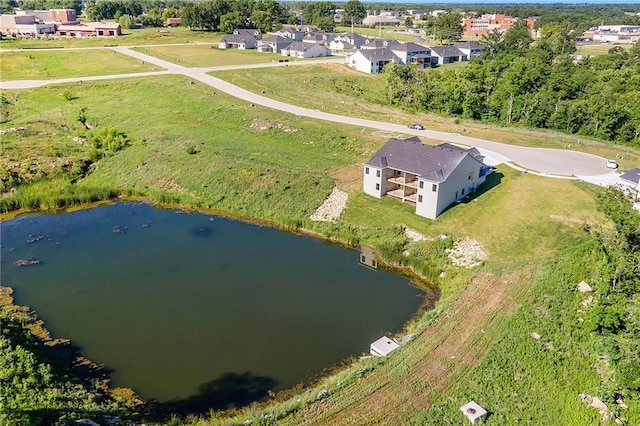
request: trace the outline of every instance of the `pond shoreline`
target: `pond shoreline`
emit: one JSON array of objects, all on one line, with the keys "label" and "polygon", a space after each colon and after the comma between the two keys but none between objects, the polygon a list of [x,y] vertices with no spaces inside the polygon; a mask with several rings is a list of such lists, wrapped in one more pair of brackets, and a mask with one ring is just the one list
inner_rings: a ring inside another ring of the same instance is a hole
[{"label": "pond shoreline", "polygon": [[[205,214],[210,214],[255,225],[269,227],[297,235],[305,235],[350,249],[359,248],[336,237],[328,237],[320,232],[299,227],[292,228],[274,221],[250,218],[210,209],[196,208],[189,206],[155,203],[141,197],[121,197],[115,200],[102,201],[97,203],[78,205],[68,208],[52,210],[35,210],[17,212],[13,217],[28,213],[58,214],[93,208],[104,205],[109,205],[121,202],[135,202],[144,203],[156,208],[167,210],[175,210]],[[406,335],[410,329],[416,325],[420,317],[428,310],[433,308],[439,297],[439,291],[432,281],[420,276],[413,268],[387,262],[380,258],[379,263],[392,272],[410,278],[412,284],[425,291],[425,295],[418,310],[414,312],[404,324],[402,330],[398,335]],[[357,359],[352,357],[345,359],[334,365],[329,366],[315,376],[296,385],[279,392],[262,404],[285,399],[303,390],[317,385],[324,379],[352,367]],[[38,322],[43,336],[42,343],[53,341],[45,327],[44,321],[38,320],[34,313],[33,322]],[[97,371],[103,367],[86,360],[88,365]],[[107,374],[103,383],[105,390],[109,391],[108,385],[109,379]],[[154,401],[149,400],[147,407],[158,406]],[[20,309],[29,310],[26,306]],[[14,306],[13,298],[10,305]],[[56,339],[60,341],[65,341],[65,339]]]}]

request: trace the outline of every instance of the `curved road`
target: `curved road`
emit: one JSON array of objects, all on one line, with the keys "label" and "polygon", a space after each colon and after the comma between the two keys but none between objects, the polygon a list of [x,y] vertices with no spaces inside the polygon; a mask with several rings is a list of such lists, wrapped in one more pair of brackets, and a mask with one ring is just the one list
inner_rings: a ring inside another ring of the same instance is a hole
[{"label": "curved road", "polygon": [[[401,125],[339,115],[289,104],[259,95],[207,74],[208,71],[249,68],[284,66],[276,63],[202,68],[190,68],[179,65],[124,47],[108,47],[116,51],[163,68],[163,71],[47,80],[29,80],[0,82],[0,88],[7,89],[33,88],[51,84],[121,78],[126,78],[165,74],[181,74],[245,101],[301,116],[344,124],[377,129],[392,132],[408,134],[470,146],[476,146],[487,158],[490,164],[504,163],[517,169],[541,175],[571,179],[578,178],[598,184],[610,184],[617,181],[618,174],[606,168],[606,160],[598,156],[577,151],[541,148],[531,148],[504,144],[457,134],[431,130],[413,130]],[[305,61],[292,62],[287,65],[307,65],[316,63],[343,62],[341,58],[315,62]]]}]

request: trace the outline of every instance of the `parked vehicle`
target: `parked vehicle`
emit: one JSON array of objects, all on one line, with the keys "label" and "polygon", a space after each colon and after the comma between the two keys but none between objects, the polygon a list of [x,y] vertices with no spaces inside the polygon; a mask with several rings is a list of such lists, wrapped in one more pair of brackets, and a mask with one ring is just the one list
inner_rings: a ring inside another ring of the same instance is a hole
[{"label": "parked vehicle", "polygon": [[617,169],[618,167],[618,163],[614,160],[607,160],[607,168],[613,169]]},{"label": "parked vehicle", "polygon": [[416,123],[414,123],[409,125],[408,124],[408,128],[415,130],[424,130],[424,126],[421,126],[423,125]]}]

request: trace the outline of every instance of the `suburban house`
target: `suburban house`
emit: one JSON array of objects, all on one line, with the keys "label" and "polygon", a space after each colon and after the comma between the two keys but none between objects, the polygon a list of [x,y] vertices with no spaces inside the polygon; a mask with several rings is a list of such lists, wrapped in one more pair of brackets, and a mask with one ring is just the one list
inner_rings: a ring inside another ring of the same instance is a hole
[{"label": "suburban house", "polygon": [[477,57],[481,55],[485,47],[476,42],[472,41],[463,42],[452,45],[457,48],[463,55],[463,61],[470,60]]},{"label": "suburban house", "polygon": [[301,42],[293,42],[286,47],[281,50],[282,56],[290,56],[298,58],[311,58],[316,57],[331,56],[332,51],[320,44],[313,44]]},{"label": "suburban house", "polygon": [[392,40],[372,38],[367,38],[364,44],[360,46],[360,49],[364,50],[379,49],[387,47],[391,48],[401,45],[397,40]]},{"label": "suburban house", "polygon": [[218,43],[218,47],[222,49],[233,48],[242,50],[249,49],[253,49],[257,47],[257,40],[262,39],[262,35],[259,29],[235,29],[233,34],[229,34],[223,37],[223,39]]},{"label": "suburban house", "polygon": [[431,65],[439,65],[462,61],[465,55],[456,47],[452,45],[447,45],[443,46],[431,46]]},{"label": "suburban house", "polygon": [[412,64],[416,65],[421,69],[431,65],[431,49],[427,47],[414,43],[410,42],[391,47],[391,51],[399,58],[403,64]]},{"label": "suburban house", "polygon": [[342,33],[344,34],[337,35],[334,40],[335,41],[346,43],[356,48],[360,48],[360,47],[367,42],[367,38],[361,35],[353,33]]},{"label": "suburban house", "polygon": [[335,39],[335,34],[331,33],[317,32],[307,34],[303,39],[303,42],[311,43],[320,44],[327,46]]},{"label": "suburban house", "polygon": [[257,48],[258,52],[265,53],[281,53],[281,50],[291,44],[293,40],[280,36],[274,35],[263,39],[257,40]]},{"label": "suburban house", "polygon": [[366,50],[358,50],[354,52],[346,57],[346,63],[351,67],[359,71],[371,74],[375,74],[380,73],[385,65],[392,62],[397,64],[401,63],[400,58],[393,53],[391,49],[387,48],[382,49]]},{"label": "suburban house", "polygon": [[380,198],[386,195],[397,198],[404,202],[414,205],[416,214],[433,220],[448,207],[476,190],[485,181],[490,168],[483,163],[483,157],[476,148],[465,149],[446,143],[434,146],[424,144],[416,137],[405,139],[391,138],[364,166],[363,192],[375,197]]},{"label": "suburban house", "polygon": [[293,29],[283,29],[276,31],[272,34],[282,37],[287,38],[291,41],[301,41],[303,40],[304,32]]}]

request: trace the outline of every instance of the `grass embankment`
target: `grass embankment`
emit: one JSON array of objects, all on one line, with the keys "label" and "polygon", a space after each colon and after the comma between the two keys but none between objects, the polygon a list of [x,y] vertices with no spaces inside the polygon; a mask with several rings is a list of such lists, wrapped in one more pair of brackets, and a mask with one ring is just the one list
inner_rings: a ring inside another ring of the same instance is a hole
[{"label": "grass embankment", "polygon": [[48,79],[70,77],[79,77],[154,71],[158,68],[112,50],[104,49],[90,50],[54,51],[4,52],[0,53],[0,79],[4,81],[13,80]]},{"label": "grass embankment", "polygon": [[58,48],[95,47],[102,47],[106,45],[143,45],[200,42],[201,43],[217,43],[221,38],[222,34],[200,31],[192,31],[187,28],[176,27],[174,28],[149,28],[134,30],[123,30],[123,35],[118,37],[55,38],[51,39],[9,39],[0,41],[0,48],[7,49]]},{"label": "grass embankment", "polygon": [[[244,88],[256,92],[264,91],[268,97],[306,107],[345,115],[403,124],[418,122],[430,129],[462,134],[494,141],[526,146],[566,149],[577,149],[607,158],[615,158],[617,153],[625,157],[619,161],[622,169],[634,168],[640,161],[640,155],[630,148],[608,144],[582,137],[557,133],[549,131],[511,128],[502,128],[495,125],[428,114],[404,111],[389,105],[386,97],[386,88],[383,75],[366,75],[339,64],[324,64],[301,67],[289,67],[285,68],[235,71],[216,71],[211,74]],[[427,72],[446,72],[448,66],[444,66]],[[281,90],[284,86],[289,90]]]}]

